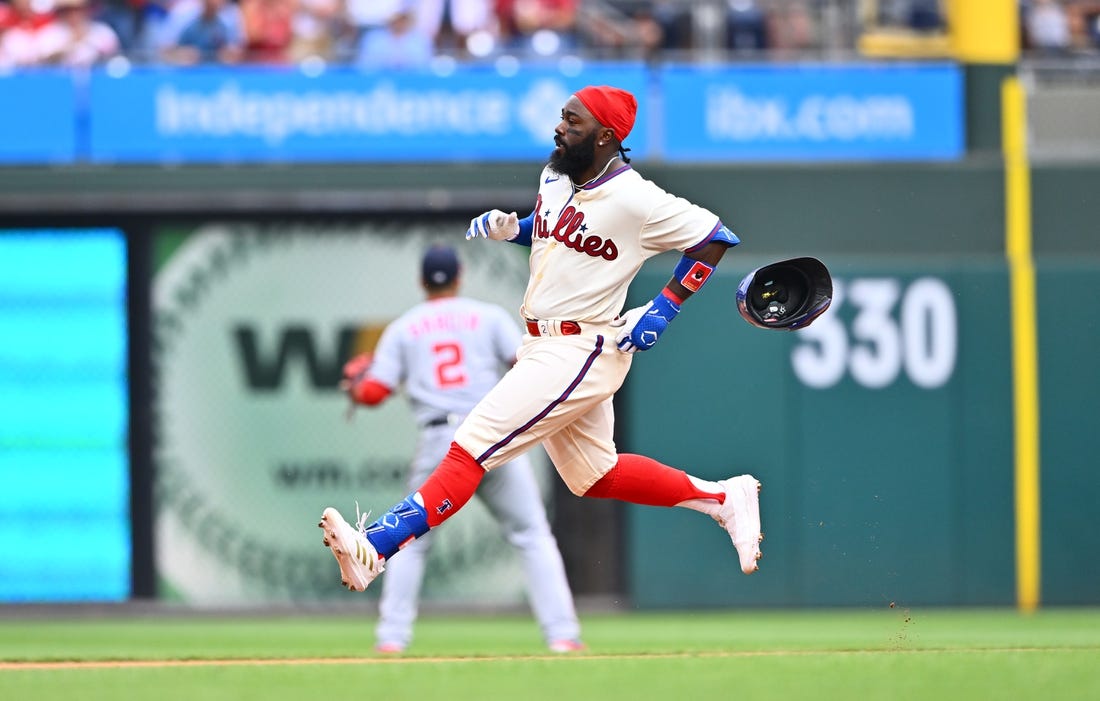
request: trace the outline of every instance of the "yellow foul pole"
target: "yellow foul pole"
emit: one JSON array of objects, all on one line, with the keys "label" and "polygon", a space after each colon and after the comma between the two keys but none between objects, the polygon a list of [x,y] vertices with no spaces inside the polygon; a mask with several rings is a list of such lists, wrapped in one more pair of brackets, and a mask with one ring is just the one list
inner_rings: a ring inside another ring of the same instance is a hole
[{"label": "yellow foul pole", "polygon": [[1038,350],[1035,293],[1035,275],[1032,253],[1030,172],[1027,153],[1025,92],[1016,77],[1008,77],[1002,85],[1003,147],[1005,168],[1006,250],[1010,282],[1012,333],[1014,427],[1017,606],[1024,611],[1034,611],[1040,604],[1041,556]]}]

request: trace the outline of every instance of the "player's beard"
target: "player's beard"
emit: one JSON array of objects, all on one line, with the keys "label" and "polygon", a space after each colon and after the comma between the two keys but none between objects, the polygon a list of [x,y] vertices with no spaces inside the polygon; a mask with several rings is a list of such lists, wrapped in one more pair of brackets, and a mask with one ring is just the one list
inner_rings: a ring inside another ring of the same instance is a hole
[{"label": "player's beard", "polygon": [[563,143],[560,151],[556,150],[551,153],[548,164],[551,169],[566,176],[575,181],[579,176],[587,171],[592,167],[595,160],[595,145],[596,133],[592,132],[590,136],[571,146]]}]

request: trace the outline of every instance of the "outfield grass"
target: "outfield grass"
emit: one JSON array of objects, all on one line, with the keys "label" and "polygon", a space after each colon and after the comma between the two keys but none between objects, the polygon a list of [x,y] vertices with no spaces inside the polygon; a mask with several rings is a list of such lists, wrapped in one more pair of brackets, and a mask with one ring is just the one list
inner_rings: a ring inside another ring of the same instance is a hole
[{"label": "outfield grass", "polygon": [[[1029,616],[1006,610],[882,610],[706,612],[583,615],[587,652],[563,656],[546,654],[529,616],[430,616],[419,623],[414,648],[402,657],[382,657],[371,652],[373,619],[358,613],[344,617],[156,617],[0,618],[0,699],[46,701],[153,699],[290,701],[301,699],[366,700],[439,699],[518,700],[812,699],[819,700],[927,699],[934,701],[1042,699],[1046,701],[1100,699],[1100,610],[1046,610]],[[115,665],[23,668],[9,663],[77,662],[86,663],[113,660]],[[173,665],[133,666],[134,661],[178,661]]]}]

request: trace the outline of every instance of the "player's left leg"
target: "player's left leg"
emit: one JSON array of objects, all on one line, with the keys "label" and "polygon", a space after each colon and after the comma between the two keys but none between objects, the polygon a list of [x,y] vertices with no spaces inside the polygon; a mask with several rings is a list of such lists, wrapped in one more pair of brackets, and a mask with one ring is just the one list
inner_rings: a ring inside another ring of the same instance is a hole
[{"label": "player's left leg", "polygon": [[548,647],[556,652],[581,650],[580,627],[558,544],[551,530],[539,488],[528,457],[524,455],[487,473],[478,490],[478,495],[499,523],[505,538],[519,552],[525,575],[530,604]]},{"label": "player's left leg", "polygon": [[645,456],[616,453],[613,439],[614,414],[610,398],[545,441],[544,445],[555,466],[573,493],[587,497],[610,498],[637,504],[669,507],[676,506],[693,509],[711,516],[728,532],[738,553],[741,567],[745,573],[755,572],[760,554],[759,544],[761,539],[758,499],[759,482],[750,475],[743,475],[718,482],[704,480]]},{"label": "player's left leg", "polygon": [[738,553],[742,570],[747,574],[757,571],[761,555],[760,546],[763,536],[761,532],[758,494],[761,486],[757,478],[747,474],[716,482],[701,479],[642,455],[620,454],[613,468],[583,494],[587,497],[612,498],[637,504],[672,507],[677,506],[691,509],[710,515],[727,531]]}]

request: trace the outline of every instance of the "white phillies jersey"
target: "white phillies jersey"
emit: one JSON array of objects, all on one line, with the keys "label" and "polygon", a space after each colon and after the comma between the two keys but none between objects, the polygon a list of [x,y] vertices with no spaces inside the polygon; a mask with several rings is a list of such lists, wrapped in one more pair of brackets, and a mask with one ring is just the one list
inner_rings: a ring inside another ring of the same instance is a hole
[{"label": "white phillies jersey", "polygon": [[521,335],[511,314],[498,306],[462,297],[445,297],[418,303],[386,327],[375,350],[369,375],[394,390],[403,384],[419,425],[454,414],[463,417],[496,384],[504,370],[514,362]]},{"label": "white phillies jersey", "polygon": [[625,164],[575,191],[571,179],[547,167],[542,170],[533,226],[530,259],[530,278],[521,312],[526,318],[565,320],[606,324],[622,311],[629,285],[646,259],[669,250],[685,251],[708,242],[720,222],[714,213],[668,193]]}]

